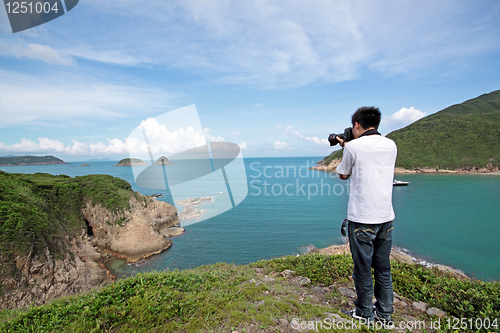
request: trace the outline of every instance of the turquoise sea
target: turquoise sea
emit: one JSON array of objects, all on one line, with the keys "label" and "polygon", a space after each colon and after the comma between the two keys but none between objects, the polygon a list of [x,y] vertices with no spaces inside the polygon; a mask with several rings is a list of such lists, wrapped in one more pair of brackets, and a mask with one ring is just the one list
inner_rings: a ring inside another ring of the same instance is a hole
[{"label": "turquoise sea", "polygon": [[[240,264],[291,254],[303,253],[313,246],[318,248],[344,243],[345,239],[340,234],[340,225],[346,215],[348,197],[346,183],[333,174],[309,170],[321,157],[291,157],[287,158],[244,158],[249,188],[249,193],[245,200],[234,208],[222,214],[198,223],[187,225],[183,235],[173,238],[172,248],[139,264],[129,265],[120,260],[111,260],[106,264],[119,276],[128,276],[147,270],[184,269],[223,261]],[[418,174],[414,175],[396,175],[396,179],[411,182],[407,187],[394,187],[393,202],[396,215],[394,234],[394,245],[405,249],[412,255],[428,262],[449,265],[459,269],[467,274],[483,280],[500,280],[500,176],[491,174],[461,175]],[[90,174],[108,174],[124,179],[132,184],[133,189],[144,194],[163,193],[161,200],[173,203],[168,191],[142,189],[137,186],[130,167],[112,167],[117,162],[82,162],[62,165],[0,167],[3,171],[15,173],[30,173],[41,172],[74,176]],[[217,196],[214,201],[199,207],[208,211],[217,206]],[[91,167],[82,167],[85,163]]]}]

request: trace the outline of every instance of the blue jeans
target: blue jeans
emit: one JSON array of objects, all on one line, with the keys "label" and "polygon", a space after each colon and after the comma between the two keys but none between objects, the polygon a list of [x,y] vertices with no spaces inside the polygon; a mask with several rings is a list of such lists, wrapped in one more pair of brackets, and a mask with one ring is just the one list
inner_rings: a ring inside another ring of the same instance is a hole
[{"label": "blue jeans", "polygon": [[[376,300],[375,305],[378,313],[384,317],[390,316],[393,312],[393,290],[389,256],[391,252],[393,221],[377,224],[370,224],[358,223],[349,221],[348,234],[351,253],[354,264],[353,275],[357,295],[357,299],[354,302],[356,309],[356,314],[365,318],[374,319],[372,298],[374,293]],[[375,288],[373,288],[373,282],[371,272],[372,266],[374,270],[375,282]]]}]

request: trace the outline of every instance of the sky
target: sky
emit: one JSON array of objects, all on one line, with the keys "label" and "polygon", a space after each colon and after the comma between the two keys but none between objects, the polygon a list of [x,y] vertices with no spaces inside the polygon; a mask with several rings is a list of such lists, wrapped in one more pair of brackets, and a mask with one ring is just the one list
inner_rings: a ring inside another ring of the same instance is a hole
[{"label": "sky", "polygon": [[[17,155],[53,155],[67,161],[109,158],[115,161],[132,155],[129,135],[138,128],[164,133],[164,139],[196,145],[207,141],[225,141],[239,144],[244,157],[325,156],[338,147],[330,147],[327,138],[330,133],[340,133],[349,126],[352,113],[361,106],[379,106],[383,116],[379,131],[386,134],[454,104],[500,89],[500,1],[444,0],[440,1],[382,0],[339,1],[335,0],[232,1],[188,0],[179,1],[81,0],[75,8],[54,20],[24,31],[13,33],[7,16],[7,8],[0,8],[0,156]],[[199,118],[198,127],[157,121],[165,113],[192,105],[196,108]]]}]

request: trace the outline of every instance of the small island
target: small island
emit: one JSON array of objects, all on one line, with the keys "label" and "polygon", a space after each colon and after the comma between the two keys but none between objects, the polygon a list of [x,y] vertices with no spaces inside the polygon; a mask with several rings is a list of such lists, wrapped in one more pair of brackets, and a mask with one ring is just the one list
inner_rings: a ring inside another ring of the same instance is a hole
[{"label": "small island", "polygon": [[51,155],[47,156],[14,156],[0,157],[0,166],[17,166],[38,165],[44,165],[65,164],[69,164],[62,160]]},{"label": "small island", "polygon": [[134,158],[125,158],[121,160],[116,164],[112,166],[143,166],[148,165],[140,159]]},{"label": "small island", "polygon": [[155,165],[163,165],[174,164],[168,160],[169,159],[164,156],[161,157],[156,161]]}]

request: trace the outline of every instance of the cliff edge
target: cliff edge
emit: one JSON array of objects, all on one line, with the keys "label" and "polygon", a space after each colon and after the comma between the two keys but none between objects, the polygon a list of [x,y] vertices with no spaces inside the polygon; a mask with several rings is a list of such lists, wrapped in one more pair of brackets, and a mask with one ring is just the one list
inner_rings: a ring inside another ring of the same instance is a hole
[{"label": "cliff edge", "polygon": [[172,245],[172,241],[162,235],[168,228],[180,225],[176,209],[171,204],[140,195],[138,197],[132,196],[129,201],[130,209],[122,212],[113,213],[101,205],[93,205],[89,200],[85,204],[82,213],[89,228],[90,240],[100,253],[104,255],[111,254],[125,259],[129,262],[135,262],[166,250]]},{"label": "cliff edge", "polygon": [[125,258],[131,263],[165,250],[173,243],[161,233],[168,234],[168,228],[179,224],[176,210],[172,205],[132,191],[130,184],[120,178],[104,175],[91,175],[72,178],[64,175],[54,176],[47,174],[11,174],[0,171],[0,309],[11,309],[43,304],[57,298],[104,286],[116,278],[104,268],[103,259],[113,255]]}]

